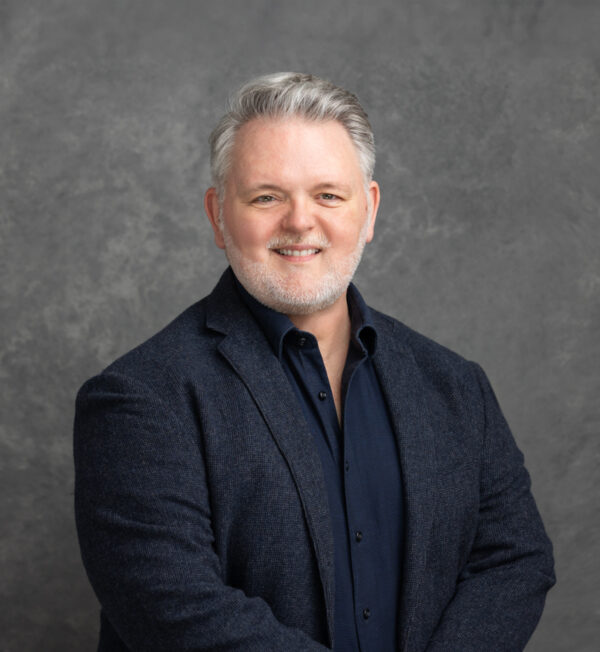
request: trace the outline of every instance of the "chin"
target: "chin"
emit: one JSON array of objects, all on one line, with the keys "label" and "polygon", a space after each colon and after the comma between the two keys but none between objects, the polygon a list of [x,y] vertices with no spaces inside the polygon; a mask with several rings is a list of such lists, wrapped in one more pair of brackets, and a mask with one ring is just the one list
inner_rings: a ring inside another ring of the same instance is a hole
[{"label": "chin", "polygon": [[249,293],[262,304],[278,312],[288,315],[306,315],[321,311],[335,303],[345,293],[352,278],[354,269],[349,273],[339,275],[332,270],[316,281],[311,282],[296,280],[269,268],[264,264],[238,258],[235,252],[227,250],[227,258],[238,280]]}]

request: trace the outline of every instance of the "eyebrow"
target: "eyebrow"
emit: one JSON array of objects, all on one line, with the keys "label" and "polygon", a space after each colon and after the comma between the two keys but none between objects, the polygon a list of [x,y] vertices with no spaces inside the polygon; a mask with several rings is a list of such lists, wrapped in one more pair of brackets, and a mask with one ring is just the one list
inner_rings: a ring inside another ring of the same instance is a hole
[{"label": "eyebrow", "polygon": [[242,191],[245,194],[252,194],[265,191],[278,191],[283,192],[283,189],[275,184],[271,184],[263,183],[264,184],[253,185],[243,188]]},{"label": "eyebrow", "polygon": [[352,186],[339,182],[329,181],[317,184],[312,190],[339,190],[347,194],[352,194]]},{"label": "eyebrow", "polygon": [[[311,189],[311,193],[319,190],[323,191],[334,190],[339,190],[348,194],[352,194],[352,186],[340,182],[330,181],[316,183]],[[255,185],[251,185],[242,189],[242,194],[252,194],[269,191],[286,192],[285,189],[276,184],[262,183]]]}]

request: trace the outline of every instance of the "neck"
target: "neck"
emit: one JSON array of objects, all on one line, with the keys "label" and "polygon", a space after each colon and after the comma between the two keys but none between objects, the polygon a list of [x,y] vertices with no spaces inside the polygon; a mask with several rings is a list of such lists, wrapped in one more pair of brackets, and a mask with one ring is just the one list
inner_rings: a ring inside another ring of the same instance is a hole
[{"label": "neck", "polygon": [[298,329],[312,333],[318,341],[320,351],[325,361],[341,351],[345,359],[350,339],[351,323],[347,304],[346,291],[333,304],[317,312],[305,315],[288,315],[289,318]]}]

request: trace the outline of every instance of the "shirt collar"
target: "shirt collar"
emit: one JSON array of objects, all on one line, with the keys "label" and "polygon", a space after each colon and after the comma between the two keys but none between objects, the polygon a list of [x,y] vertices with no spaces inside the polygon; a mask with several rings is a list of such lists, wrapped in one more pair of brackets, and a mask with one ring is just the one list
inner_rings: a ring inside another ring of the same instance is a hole
[{"label": "shirt collar", "polygon": [[[268,340],[274,352],[281,361],[282,357],[284,341],[287,334],[292,331],[300,332],[287,316],[272,309],[261,303],[250,294],[234,275],[236,287],[242,299],[258,323]],[[347,297],[351,322],[351,335],[352,343],[357,346],[368,355],[373,355],[376,349],[377,341],[377,333],[372,321],[371,312],[356,287],[351,283],[348,288]]]},{"label": "shirt collar", "polygon": [[347,293],[347,298],[351,321],[351,336],[354,342],[360,346],[367,354],[371,356],[375,353],[377,346],[377,332],[373,323],[371,311],[365,302],[362,296],[354,284],[350,283]]}]

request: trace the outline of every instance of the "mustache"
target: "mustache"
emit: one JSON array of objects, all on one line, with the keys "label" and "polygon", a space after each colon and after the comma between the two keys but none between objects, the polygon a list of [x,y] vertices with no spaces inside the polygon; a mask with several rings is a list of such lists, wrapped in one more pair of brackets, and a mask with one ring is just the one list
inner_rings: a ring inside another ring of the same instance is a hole
[{"label": "mustache", "polygon": [[309,239],[302,235],[294,236],[285,235],[273,237],[266,245],[268,249],[278,249],[293,245],[300,245],[317,249],[325,249],[330,247],[331,243],[324,235],[320,234],[321,235],[311,235]]}]

